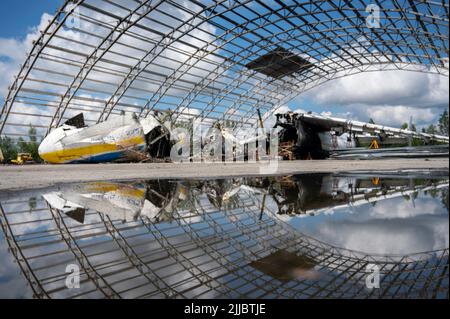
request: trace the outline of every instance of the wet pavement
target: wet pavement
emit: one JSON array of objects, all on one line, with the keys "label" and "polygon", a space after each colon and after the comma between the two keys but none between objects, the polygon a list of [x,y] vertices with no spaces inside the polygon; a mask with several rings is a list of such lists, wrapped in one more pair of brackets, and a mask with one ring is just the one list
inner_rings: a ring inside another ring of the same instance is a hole
[{"label": "wet pavement", "polygon": [[0,298],[415,298],[448,298],[449,179],[447,171],[405,171],[400,173],[359,173],[309,174],[274,177],[184,180],[157,180],[122,182],[93,182],[55,186],[0,194]]},{"label": "wet pavement", "polygon": [[230,162],[224,163],[220,162],[210,163],[203,162],[187,163],[154,163],[88,164],[4,166],[0,164],[0,191],[20,190],[46,187],[62,183],[75,183],[118,180],[123,181],[141,179],[186,179],[215,178],[220,179],[246,176],[246,177],[266,175],[290,175],[312,173],[355,172],[369,169],[373,171],[393,171],[430,169],[449,170],[449,162],[448,158],[388,159],[370,161],[354,160],[327,160],[252,162]]}]

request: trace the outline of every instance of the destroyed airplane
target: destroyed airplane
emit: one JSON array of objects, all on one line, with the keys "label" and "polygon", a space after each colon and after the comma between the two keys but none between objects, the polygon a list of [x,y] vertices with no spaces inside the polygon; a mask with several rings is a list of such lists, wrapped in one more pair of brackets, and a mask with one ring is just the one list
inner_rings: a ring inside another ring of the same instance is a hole
[{"label": "destroyed airplane", "polygon": [[373,175],[373,173],[354,173],[352,174],[307,174],[288,177],[277,177],[269,179],[270,185],[264,187],[264,191],[270,196],[277,207],[279,216],[316,216],[330,210],[345,207],[353,207],[399,197],[412,196],[420,191],[434,191],[447,188],[449,181],[445,178],[437,178],[432,181],[408,176],[393,178],[388,174]]},{"label": "destroyed airplane", "polygon": [[[449,137],[439,135],[416,132],[404,129],[399,129],[391,127],[338,118],[328,117],[310,113],[306,113],[286,112],[288,113],[276,114],[277,120],[275,126],[281,128],[279,135],[281,150],[286,149],[290,150],[280,154],[283,158],[290,157],[289,159],[323,159],[328,158],[333,151],[337,151],[341,149],[352,149],[357,148],[361,141],[376,140],[380,143],[385,140],[390,139],[420,139],[427,143],[431,141],[447,144],[449,143]],[[428,153],[428,157],[434,154]],[[415,152],[409,155],[414,156]],[[368,148],[364,148],[365,153]]]},{"label": "destroyed airplane", "polygon": [[[46,162],[55,164],[72,163],[135,162],[163,160],[170,158],[173,145],[192,149],[186,154],[182,154],[181,161],[242,161],[259,160],[275,153],[277,148],[281,158],[290,160],[299,159],[352,158],[353,154],[348,154],[349,148],[359,152],[357,158],[403,157],[448,156],[449,137],[422,133],[356,121],[327,117],[310,113],[296,113],[290,112],[276,115],[277,119],[274,129],[279,129],[275,151],[272,150],[273,138],[270,134],[258,133],[246,138],[237,138],[233,130],[225,128],[219,123],[210,127],[205,136],[195,136],[194,131],[186,134],[192,134],[191,138],[181,138],[155,117],[139,118],[134,114],[125,114],[89,127],[85,126],[83,114],[78,115],[50,133],[39,146],[39,154]],[[430,149],[425,152],[421,149],[393,150],[394,154],[369,154],[367,148],[357,148],[364,141],[376,140],[380,143],[388,140],[403,141],[414,139],[422,139],[426,143],[436,141],[448,145],[441,149]],[[198,147],[192,146],[197,143]]]},{"label": "destroyed airplane", "polygon": [[[316,216],[334,209],[346,207],[353,207],[399,197],[408,198],[420,191],[437,191],[448,187],[448,179],[438,176],[428,180],[407,174],[394,178],[388,173],[377,175],[362,172],[357,174],[319,174],[284,177],[238,178],[223,180],[209,180],[175,181],[161,180],[139,181],[127,183],[105,182],[97,182],[74,185],[62,185],[45,193],[43,197],[50,207],[63,213],[79,223],[84,224],[90,212],[98,212],[114,221],[132,222],[142,218],[154,224],[172,221],[177,214],[187,217],[195,217],[198,206],[221,210],[232,210],[241,208],[243,198],[250,196],[255,203],[261,202],[261,215],[269,208],[281,218],[295,216]],[[430,176],[426,173],[422,176]]]},{"label": "destroyed airplane", "polygon": [[172,217],[171,213],[178,203],[183,198],[182,191],[176,183],[154,180],[156,181],[138,182],[131,184],[108,182],[99,182],[75,185],[73,186],[61,186],[59,190],[44,194],[43,197],[51,208],[59,210],[71,218],[82,224],[84,223],[87,211],[92,210],[103,214],[113,220],[119,220],[125,222],[131,222],[142,216],[155,223],[168,220]]},{"label": "destroyed airplane", "polygon": [[138,118],[134,113],[118,116],[90,127],[86,127],[83,114],[79,114],[51,132],[39,146],[39,156],[47,162],[52,164],[75,163],[91,163],[114,162],[141,161],[150,158],[167,158],[170,154],[171,144],[169,130],[154,117],[150,115],[146,118]]},{"label": "destroyed airplane", "polygon": [[104,182],[96,182],[73,185],[60,185],[58,189],[47,192],[42,196],[50,207],[57,210],[79,223],[84,224],[89,212],[98,212],[112,220],[127,222],[132,222],[142,218],[154,224],[171,221],[176,210],[182,207],[188,211],[192,211],[189,206],[198,204],[202,195],[215,207],[219,209],[228,205],[241,189],[241,180],[230,182],[224,180],[204,181],[182,181],[152,180],[150,181],[138,181],[130,183]]}]

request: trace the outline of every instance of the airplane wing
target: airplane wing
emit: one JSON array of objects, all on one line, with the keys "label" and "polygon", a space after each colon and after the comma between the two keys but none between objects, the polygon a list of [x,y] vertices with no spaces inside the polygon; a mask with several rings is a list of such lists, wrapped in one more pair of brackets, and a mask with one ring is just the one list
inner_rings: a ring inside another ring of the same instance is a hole
[{"label": "airplane wing", "polygon": [[334,131],[338,133],[351,132],[365,133],[394,135],[418,138],[430,141],[435,141],[449,143],[449,137],[435,134],[430,134],[403,129],[400,129],[387,126],[368,123],[344,119],[324,116],[316,114],[304,113],[295,113],[291,115],[296,117],[296,119],[323,129],[323,131]]}]

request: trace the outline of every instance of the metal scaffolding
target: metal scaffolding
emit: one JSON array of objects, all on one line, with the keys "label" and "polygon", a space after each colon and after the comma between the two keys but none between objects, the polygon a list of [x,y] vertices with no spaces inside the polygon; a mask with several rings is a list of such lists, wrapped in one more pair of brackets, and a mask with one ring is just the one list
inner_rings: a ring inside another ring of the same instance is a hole
[{"label": "metal scaffolding", "polygon": [[38,139],[46,136],[50,130],[81,112],[85,112],[87,124],[94,124],[122,112],[134,112],[144,117],[155,111],[170,111],[173,120],[199,119],[208,125],[218,120],[233,122],[235,127],[252,127],[257,125],[259,109],[263,115],[287,103],[299,94],[331,80],[363,72],[398,70],[438,74],[448,77],[448,30],[449,8],[448,1],[371,1],[371,5],[362,0],[346,1],[316,1],[282,0],[265,1],[253,0],[68,0],[56,13],[35,43],[11,86],[0,116],[0,135],[15,137],[26,136],[30,125],[37,129]]},{"label": "metal scaffolding", "polygon": [[[18,196],[0,201],[0,220],[4,235],[11,252],[34,293],[34,298],[437,298],[448,298],[448,249],[398,256],[375,255],[332,246],[299,232],[284,220],[275,207],[266,204],[266,197],[272,193],[253,193],[244,188],[225,199],[228,181],[209,181],[191,184],[183,194],[183,201],[166,210],[165,215],[158,221],[142,214],[135,215],[133,219],[125,220],[92,210],[87,210],[83,223],[53,207],[41,197]],[[392,181],[392,185],[382,193],[367,193],[367,186],[360,184],[365,190],[366,203],[420,191],[431,191],[448,186],[448,180],[427,182],[422,185],[414,185],[411,178],[402,182]],[[66,265],[74,264],[80,267],[80,289],[68,289],[66,285],[67,276]],[[372,264],[379,266],[381,280],[380,289],[366,288],[367,266]],[[118,187],[130,195],[138,189],[119,182]],[[362,195],[355,194],[354,202],[363,201]],[[154,182],[148,192],[159,192]],[[112,184],[105,183],[103,187],[111,192]],[[169,182],[178,187],[186,182]],[[117,202],[119,193],[110,197]],[[99,183],[94,185],[97,190],[103,186]],[[254,180],[247,185],[260,183]],[[261,190],[272,188],[265,186]]]}]

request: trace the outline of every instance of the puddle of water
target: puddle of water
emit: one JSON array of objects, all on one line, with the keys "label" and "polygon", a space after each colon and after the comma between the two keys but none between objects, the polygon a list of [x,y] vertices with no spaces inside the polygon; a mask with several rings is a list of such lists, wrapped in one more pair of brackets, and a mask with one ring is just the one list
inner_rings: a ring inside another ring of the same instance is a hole
[{"label": "puddle of water", "polygon": [[[102,182],[57,186],[44,189],[0,194],[0,218],[2,225],[0,244],[0,298],[50,297],[55,298],[176,298],[275,298],[403,298],[407,297],[444,298],[448,296],[449,181],[447,173],[404,172],[400,174],[318,174],[294,176],[213,180]],[[379,279],[379,289],[370,286]]]}]

